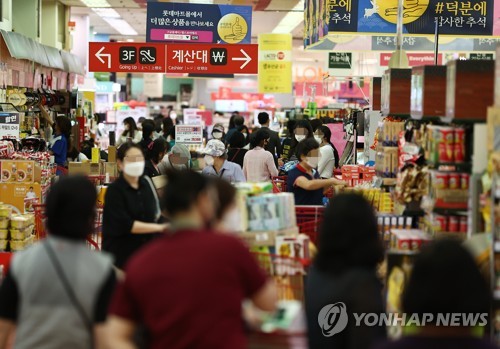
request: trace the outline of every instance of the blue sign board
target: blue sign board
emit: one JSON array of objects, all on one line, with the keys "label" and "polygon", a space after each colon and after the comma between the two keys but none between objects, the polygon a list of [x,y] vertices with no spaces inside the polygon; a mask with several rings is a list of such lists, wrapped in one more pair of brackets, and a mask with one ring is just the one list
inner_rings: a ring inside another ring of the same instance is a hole
[{"label": "blue sign board", "polygon": [[167,42],[200,43],[245,44],[251,44],[251,32],[252,10],[251,6],[216,5],[202,4],[171,3],[159,2],[148,2],[147,13],[147,32],[146,37],[148,42]]}]

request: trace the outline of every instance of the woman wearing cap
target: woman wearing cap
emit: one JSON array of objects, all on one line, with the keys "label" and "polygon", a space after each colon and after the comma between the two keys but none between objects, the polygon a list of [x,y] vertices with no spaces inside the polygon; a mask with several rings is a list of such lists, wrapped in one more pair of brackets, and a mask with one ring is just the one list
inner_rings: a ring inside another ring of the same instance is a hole
[{"label": "woman wearing cap", "polygon": [[190,168],[190,163],[191,157],[189,149],[185,145],[181,144],[177,144],[172,147],[171,153],[165,156],[158,166],[161,174],[166,176],[168,169],[186,170]]},{"label": "woman wearing cap", "polygon": [[228,157],[224,143],[222,141],[213,139],[209,141],[206,148],[203,151],[205,158],[204,158],[206,166],[202,172],[205,175],[213,175],[227,180],[230,182],[245,182],[246,180],[241,167],[237,164],[227,160]]},{"label": "woman wearing cap", "polygon": [[222,141],[225,137],[225,130],[223,125],[221,124],[215,124],[212,130],[212,137],[213,139]]}]

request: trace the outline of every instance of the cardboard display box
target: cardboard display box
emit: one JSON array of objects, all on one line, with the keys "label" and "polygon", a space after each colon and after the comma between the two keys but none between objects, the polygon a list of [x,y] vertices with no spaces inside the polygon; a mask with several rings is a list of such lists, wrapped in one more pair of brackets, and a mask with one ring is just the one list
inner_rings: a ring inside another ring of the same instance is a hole
[{"label": "cardboard display box", "polygon": [[411,116],[416,119],[420,119],[424,116],[435,117],[441,117],[446,115],[446,86],[447,70],[446,66],[420,66],[412,68],[411,89]]},{"label": "cardboard display box", "polygon": [[250,246],[275,246],[277,237],[293,237],[299,234],[298,226],[293,228],[277,231],[255,232],[246,232],[238,235],[244,240],[244,242]]},{"label": "cardboard display box", "polygon": [[35,162],[27,160],[0,160],[1,172],[1,182],[6,183],[34,183],[36,175]]},{"label": "cardboard display box", "polygon": [[78,162],[69,162],[68,167],[68,174],[71,175],[79,174],[80,175],[101,175],[103,164],[103,163]]},{"label": "cardboard display box", "polygon": [[22,213],[29,213],[34,212],[33,204],[42,204],[42,198],[41,187],[39,183],[2,183],[0,186],[0,201],[6,204],[11,205],[15,207]]},{"label": "cardboard display box", "polygon": [[474,61],[456,60],[447,63],[447,69],[446,117],[450,119],[475,120],[486,120],[487,114],[487,108],[492,106],[494,102],[495,68],[495,61],[483,60]]},{"label": "cardboard display box", "polygon": [[382,78],[382,88],[381,92],[382,102],[382,111],[383,115],[405,114],[406,115],[410,114],[411,90],[411,69],[387,69]]}]

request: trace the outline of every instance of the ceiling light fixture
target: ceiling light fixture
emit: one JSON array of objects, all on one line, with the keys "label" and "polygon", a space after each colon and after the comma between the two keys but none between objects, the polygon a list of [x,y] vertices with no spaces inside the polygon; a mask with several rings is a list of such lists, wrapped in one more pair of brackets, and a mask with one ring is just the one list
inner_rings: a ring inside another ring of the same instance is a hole
[{"label": "ceiling light fixture", "polygon": [[94,8],[93,11],[102,18],[104,19],[109,18],[121,18],[120,14],[113,9],[109,8]]},{"label": "ceiling light fixture", "polygon": [[138,35],[138,33],[128,22],[121,18],[102,18],[110,25],[122,35],[129,35],[133,36]]},{"label": "ceiling light fixture", "polygon": [[282,19],[278,24],[273,30],[272,33],[290,33],[299,25],[303,23],[304,15],[304,0],[300,0]]},{"label": "ceiling light fixture", "polygon": [[111,7],[107,0],[80,0],[84,5],[88,7],[95,8]]},{"label": "ceiling light fixture", "polygon": [[214,4],[214,0],[190,0],[189,3],[196,4]]}]

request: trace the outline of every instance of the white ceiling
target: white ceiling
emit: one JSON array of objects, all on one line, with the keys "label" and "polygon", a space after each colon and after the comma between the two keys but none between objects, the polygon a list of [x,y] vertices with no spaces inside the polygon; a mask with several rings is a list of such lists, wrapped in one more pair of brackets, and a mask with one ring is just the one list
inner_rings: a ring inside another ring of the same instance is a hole
[{"label": "white ceiling", "polygon": [[[132,38],[136,41],[145,41],[146,29],[146,8],[142,8],[133,0],[107,0],[110,4],[121,16],[125,20],[137,31],[139,35],[134,37],[126,37],[121,35],[112,27],[91,10],[78,0],[58,0],[64,4],[71,7],[71,15],[88,15],[93,32],[101,34],[109,34],[113,40],[122,41]],[[270,33],[280,21],[300,0],[272,0],[264,11],[253,11],[252,34],[253,41],[257,42],[257,35],[264,33]],[[214,4],[253,5],[259,5],[259,0],[215,0]],[[303,27],[302,23],[297,23],[297,28],[292,32],[293,38],[300,39],[303,37]],[[294,40],[294,46],[299,45],[300,40]],[[190,2],[187,0],[176,0],[176,2]]]}]

